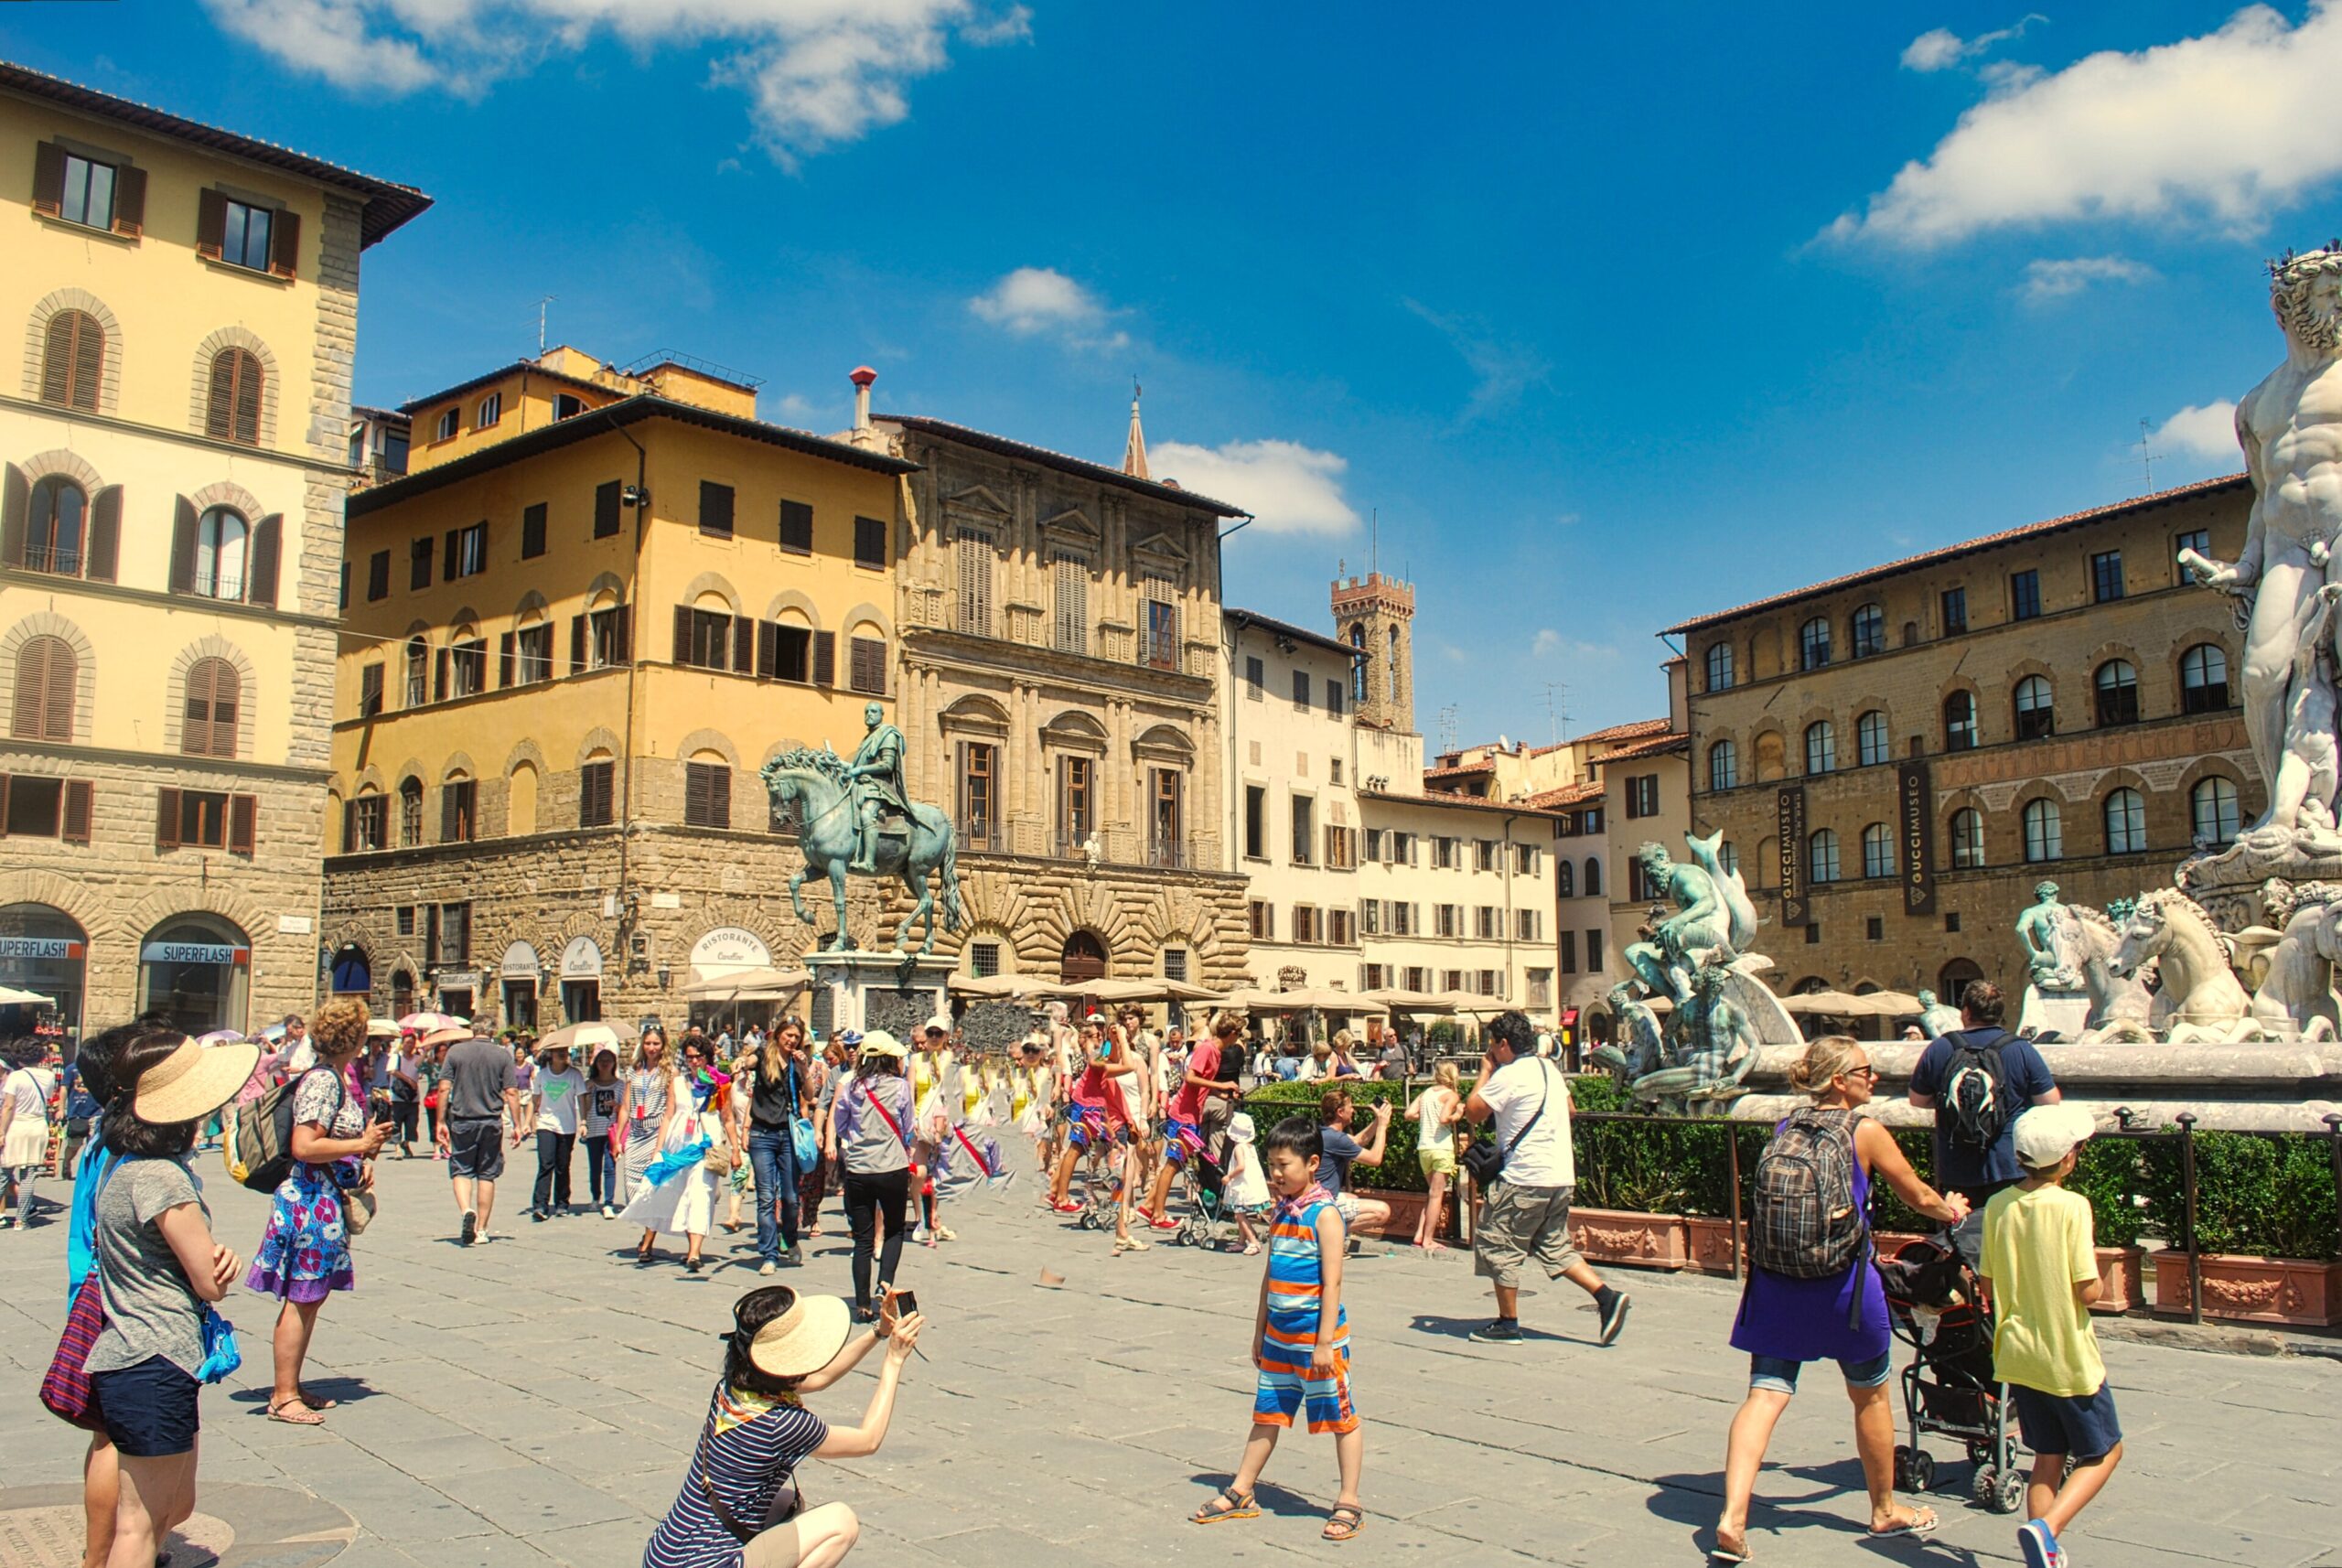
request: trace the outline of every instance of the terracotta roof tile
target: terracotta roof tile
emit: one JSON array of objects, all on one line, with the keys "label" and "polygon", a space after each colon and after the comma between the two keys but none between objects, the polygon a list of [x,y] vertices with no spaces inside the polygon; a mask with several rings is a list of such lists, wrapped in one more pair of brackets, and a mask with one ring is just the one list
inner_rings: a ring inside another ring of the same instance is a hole
[{"label": "terracotta roof tile", "polygon": [[1544,810],[1564,810],[1600,800],[1604,793],[1604,785],[1598,780],[1565,786],[1529,796],[1524,803]]},{"label": "terracotta roof tile", "polygon": [[1579,736],[1574,744],[1581,745],[1620,742],[1638,739],[1667,732],[1671,721],[1664,716],[1617,725]]},{"label": "terracotta roof tile", "polygon": [[1685,732],[1671,732],[1649,737],[1606,753],[1591,760],[1596,766],[1636,759],[1662,753],[1689,745],[1690,736]]}]

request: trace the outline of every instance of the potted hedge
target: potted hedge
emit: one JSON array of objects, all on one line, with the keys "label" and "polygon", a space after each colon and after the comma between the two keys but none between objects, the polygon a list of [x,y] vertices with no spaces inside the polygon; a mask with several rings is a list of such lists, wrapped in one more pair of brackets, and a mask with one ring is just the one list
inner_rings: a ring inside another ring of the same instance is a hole
[{"label": "potted hedge", "polygon": [[2065,1186],[2089,1201],[2093,1210],[2096,1253],[2102,1293],[2091,1311],[2114,1316],[2144,1306],[2144,1250],[2137,1245],[2145,1220],[2137,1198],[2151,1161],[2167,1155],[2175,1167],[2176,1149],[2117,1138],[2097,1138],[2080,1146],[2076,1168]]},{"label": "potted hedge", "polygon": [[[1392,1212],[1383,1236],[1403,1240],[1412,1236],[1426,1199],[1426,1186],[1416,1154],[1417,1125],[1403,1117],[1411,1089],[1403,1083],[1359,1079],[1268,1084],[1253,1090],[1241,1102],[1262,1137],[1275,1122],[1293,1115],[1317,1117],[1324,1090],[1336,1086],[1348,1090],[1359,1112],[1351,1131],[1364,1142],[1375,1104],[1388,1100],[1394,1106],[1383,1160],[1375,1165],[1357,1164],[1350,1172],[1350,1188],[1358,1197],[1380,1199]],[[1454,1185],[1450,1184],[1446,1230],[1454,1229]]]},{"label": "potted hedge", "polygon": [[[2328,1143],[2319,1137],[2208,1132],[2194,1137],[2197,1181],[2197,1235],[2205,1316],[2230,1320],[2324,1327],[2342,1320],[2342,1234],[2337,1234],[2336,1186]],[[2156,1311],[2167,1314],[2189,1312],[2191,1290],[2185,1226],[2186,1205],[2179,1150],[2167,1145],[2167,1156],[2148,1161],[2143,1187],[2167,1247],[2154,1257]]]}]

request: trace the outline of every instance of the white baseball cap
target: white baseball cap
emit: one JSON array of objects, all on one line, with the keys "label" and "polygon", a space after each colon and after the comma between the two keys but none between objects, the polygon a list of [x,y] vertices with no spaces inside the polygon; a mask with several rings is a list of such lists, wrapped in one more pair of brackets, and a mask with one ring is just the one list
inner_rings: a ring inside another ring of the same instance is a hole
[{"label": "white baseball cap", "polygon": [[2066,1155],[2093,1135],[2097,1129],[2094,1117],[2080,1106],[2060,1104],[2026,1108],[2014,1122],[2013,1135],[2014,1149],[2020,1163],[2032,1170],[2046,1171],[2057,1165]]}]

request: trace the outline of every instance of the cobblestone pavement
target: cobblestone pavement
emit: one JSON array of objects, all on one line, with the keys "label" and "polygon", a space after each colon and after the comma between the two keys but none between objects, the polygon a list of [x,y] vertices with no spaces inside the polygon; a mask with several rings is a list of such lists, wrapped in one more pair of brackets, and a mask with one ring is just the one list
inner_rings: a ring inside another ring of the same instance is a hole
[{"label": "cobblestone pavement", "polygon": [[[1029,1176],[1001,1197],[967,1197],[946,1213],[958,1241],[908,1250],[901,1283],[917,1288],[931,1325],[881,1455],[855,1465],[809,1464],[802,1477],[812,1500],[850,1500],[865,1524],[857,1563],[962,1565],[1251,1561],[1284,1553],[1441,1563],[1696,1563],[1716,1506],[1724,1427],[1743,1389],[1744,1363],[1724,1345],[1735,1299],[1728,1282],[1617,1273],[1637,1302],[1621,1343],[1599,1348],[1584,1296],[1564,1283],[1526,1300],[1530,1343],[1497,1349],[1464,1337],[1488,1308],[1466,1257],[1370,1253],[1351,1267],[1357,1401],[1368,1422],[1365,1535],[1348,1548],[1316,1539],[1335,1478],[1331,1442],[1290,1435],[1269,1469],[1262,1520],[1198,1529],[1182,1520],[1233,1466],[1246,1426],[1252,1380],[1246,1341],[1258,1262],[1166,1246],[1129,1257],[1037,1210]],[[705,1406],[732,1299],[757,1282],[750,1234],[713,1239],[707,1274],[632,1267],[627,1227],[590,1216],[529,1223],[522,1155],[512,1163],[491,1246],[457,1249],[443,1165],[385,1162],[381,1219],[359,1245],[360,1289],[324,1311],[308,1377],[342,1404],[316,1430],[266,1421],[271,1304],[240,1292],[226,1306],[244,1332],[245,1369],[206,1398],[202,1481],[305,1489],[348,1511],[360,1530],[338,1568],[524,1563],[634,1568],[651,1524],[672,1498]],[[2256,1359],[2109,1341],[2105,1351],[2130,1441],[2127,1464],[2069,1542],[2081,1564],[2342,1564],[2342,1367],[2320,1359]],[[2014,1562],[2014,1521],[1965,1505],[1966,1464],[1946,1442],[1936,1542],[1883,1546],[1862,1541],[1863,1499],[1845,1404],[1821,1368],[1778,1432],[1753,1527],[1757,1560],[1798,1564]],[[0,1234],[0,1460],[14,1488],[75,1481],[81,1444],[33,1398],[62,1315],[63,1215],[24,1234]],[[201,1159],[219,1233],[242,1252],[258,1241],[266,1207]],[[843,1221],[833,1205],[808,1266],[780,1277],[816,1290],[848,1288]],[[814,1402],[833,1418],[857,1419],[869,1384],[858,1377]]]}]

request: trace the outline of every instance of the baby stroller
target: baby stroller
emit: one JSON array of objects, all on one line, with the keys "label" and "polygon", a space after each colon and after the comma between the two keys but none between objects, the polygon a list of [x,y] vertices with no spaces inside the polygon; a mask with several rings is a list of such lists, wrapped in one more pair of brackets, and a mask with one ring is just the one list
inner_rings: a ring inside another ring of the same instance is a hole
[{"label": "baby stroller", "polygon": [[1202,1136],[1182,1126],[1166,1155],[1183,1166],[1190,1193],[1191,1209],[1173,1239],[1182,1245],[1216,1249],[1224,1248],[1234,1236],[1232,1211],[1225,1197],[1226,1174],[1223,1163],[1214,1161]]},{"label": "baby stroller", "polygon": [[1978,1505],[2006,1515],[2024,1506],[2029,1473],[2017,1462],[2007,1387],[1995,1378],[1993,1352],[1994,1323],[1981,1301],[1976,1276],[1946,1235],[1910,1241],[1879,1265],[1894,1335],[1917,1351],[1900,1381],[1911,1441],[1894,1451],[1896,1487],[1921,1493],[1933,1488],[1935,1460],[1920,1444],[1924,1436],[1962,1439],[1973,1470],[1968,1493]]}]

